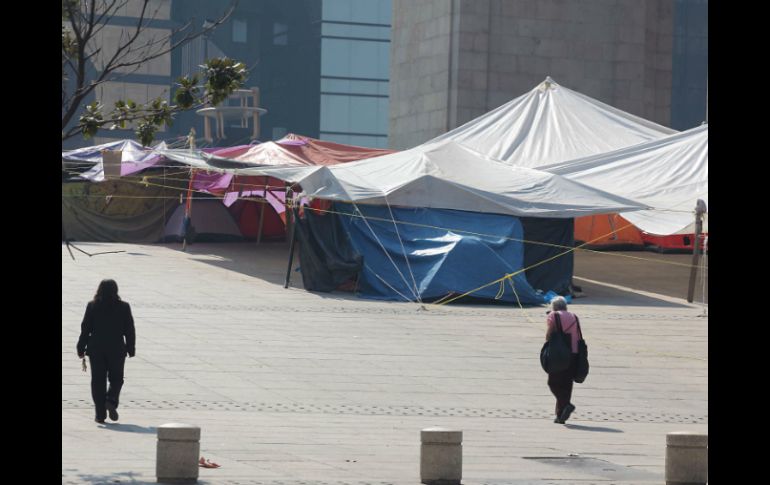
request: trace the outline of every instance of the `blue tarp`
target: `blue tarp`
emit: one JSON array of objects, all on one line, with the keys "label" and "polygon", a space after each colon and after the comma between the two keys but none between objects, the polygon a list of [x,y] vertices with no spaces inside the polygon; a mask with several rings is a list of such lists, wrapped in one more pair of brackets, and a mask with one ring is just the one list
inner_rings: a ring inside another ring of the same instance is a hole
[{"label": "blue tarp", "polygon": [[[401,223],[394,226],[387,206],[357,205],[367,220],[357,216],[353,204],[335,203],[335,211],[355,216],[339,216],[355,251],[364,258],[358,286],[361,296],[386,300],[415,300],[415,282],[420,298],[427,300],[440,298],[452,293],[458,295],[477,288],[522,268],[524,260],[523,229],[518,217],[440,209],[410,208],[392,208],[393,219]],[[544,300],[527,281],[523,271],[501,285],[497,283],[475,292],[470,296],[516,303],[517,299],[523,304],[543,304]],[[515,293],[508,282],[514,282]]]}]

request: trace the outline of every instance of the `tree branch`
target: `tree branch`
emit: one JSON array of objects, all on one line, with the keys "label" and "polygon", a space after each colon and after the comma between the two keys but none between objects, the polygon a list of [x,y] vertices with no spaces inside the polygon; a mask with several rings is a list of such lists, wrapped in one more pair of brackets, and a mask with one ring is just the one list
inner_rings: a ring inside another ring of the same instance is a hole
[{"label": "tree branch", "polygon": [[[67,139],[82,131],[83,127],[80,122],[65,131],[65,129],[82,108],[81,104],[100,84],[128,75],[117,71],[128,69],[134,72],[143,64],[165,55],[197,38],[206,35],[228,20],[238,4],[238,0],[234,0],[227,11],[211,25],[198,31],[193,28],[191,20],[179,28],[173,29],[169,35],[158,38],[153,37],[145,42],[139,41],[141,35],[147,31],[148,10],[149,0],[143,0],[141,11],[138,16],[136,27],[130,31],[126,29],[121,30],[121,38],[112,55],[106,56],[102,66],[94,66],[100,69],[93,79],[87,79],[86,68],[89,63],[94,63],[105,52],[102,45],[93,45],[97,35],[106,27],[119,10],[127,5],[129,0],[84,0],[63,2],[63,21],[68,20],[74,40],[72,52],[63,46],[62,57],[63,72],[62,85],[62,140]],[[117,122],[138,120],[162,111],[149,109],[142,115],[136,115],[125,119],[119,118],[94,122],[100,127]],[[186,110],[171,105],[167,112],[176,113]],[[181,33],[185,33],[181,39],[174,42],[173,38]],[[65,75],[65,71],[74,73],[74,80]],[[160,6],[152,14],[152,19],[156,19]],[[205,104],[207,99],[199,104],[189,110]],[[68,91],[67,85],[71,85],[73,89]]]}]

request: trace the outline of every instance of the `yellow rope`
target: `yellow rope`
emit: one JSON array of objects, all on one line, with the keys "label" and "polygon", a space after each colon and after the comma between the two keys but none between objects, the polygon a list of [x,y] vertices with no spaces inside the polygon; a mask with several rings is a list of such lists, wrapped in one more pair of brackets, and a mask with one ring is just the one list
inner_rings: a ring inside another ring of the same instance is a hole
[{"label": "yellow rope", "polygon": [[[660,264],[691,268],[690,264],[659,260],[609,252],[605,252],[588,249],[583,247],[634,225],[630,223],[620,228],[586,242],[576,247],[572,247],[550,243],[475,232],[464,230],[411,222],[399,221],[371,216],[367,216],[367,219],[406,225],[454,232],[484,237],[499,238],[529,244],[565,249],[567,251],[511,274],[471,291],[471,293],[482,289],[527,270],[573,251],[581,251],[592,252],[608,256],[621,257]],[[126,182],[140,184],[146,187],[151,186],[180,191],[180,195],[188,191],[187,189],[168,185],[150,182],[144,177],[138,180],[133,180],[128,177],[120,177]],[[352,213],[316,208],[311,208],[313,211],[352,217],[363,217]],[[126,196],[114,195],[113,198],[176,198],[167,196]],[[237,199],[269,204],[265,199],[238,196]],[[65,197],[105,197],[100,195],[93,196],[72,194]],[[202,190],[192,189],[197,193],[211,195],[210,193]],[[294,203],[290,200],[286,200],[287,205],[292,208]],[[261,184],[244,184],[259,187],[265,187]],[[452,302],[468,294],[464,294],[449,301]],[[283,189],[283,186],[269,186],[270,188]],[[166,179],[171,180],[186,181],[190,179]],[[339,201],[343,202],[354,203],[351,201]]]},{"label": "yellow rope", "polygon": [[[567,254],[576,250],[590,251],[582,247],[634,225],[630,223],[622,227],[572,248],[561,245],[472,232],[463,230],[446,228],[424,224],[398,221],[368,216],[369,219],[441,230],[480,236],[500,238],[520,242],[568,249],[568,250],[515,272],[506,275],[478,288],[449,299],[453,293],[448,294],[430,305],[439,306],[452,302],[499,282],[501,287],[496,299],[501,298],[504,290],[505,279],[510,284],[519,306],[528,322],[534,325],[539,325],[531,319],[521,303],[512,280],[513,277],[525,271]],[[146,186],[152,186],[186,192],[186,188],[171,186],[149,182],[147,176],[137,180],[131,180],[127,177],[120,177],[123,181],[140,184]],[[656,352],[648,349],[641,349],[641,351],[660,356],[706,361],[709,359]],[[691,265],[656,260],[625,255],[618,255],[646,261],[680,266],[691,267]],[[316,208],[308,208],[314,211],[353,217],[364,217],[355,214]],[[239,197],[238,200],[248,200],[261,203],[269,203],[261,198]],[[175,198],[175,196],[167,197],[160,196],[154,197],[130,196],[114,196],[112,197],[137,198]],[[600,340],[595,341],[607,348],[618,348],[617,344],[608,345]],[[193,189],[193,192],[209,195],[209,192]],[[605,252],[593,251],[602,254],[615,254]],[[253,185],[257,187],[263,187],[262,183]],[[287,203],[291,208],[292,202],[287,199]],[[640,351],[627,347],[627,350]],[[180,181],[185,181],[190,179],[176,179]],[[82,196],[72,195],[72,197],[88,197]],[[277,185],[275,188],[284,188]],[[105,197],[103,196],[90,196],[94,197]]]},{"label": "yellow rope", "polygon": [[[690,268],[691,264],[679,263],[610,252],[598,251],[582,247],[634,225],[630,223],[585,243],[577,247],[572,247],[551,243],[488,234],[412,222],[399,221],[371,216],[367,216],[367,219],[426,228],[442,230],[484,237],[500,238],[523,243],[563,249],[577,250],[596,253],[608,256],[619,257],[660,264]],[[183,191],[187,189],[149,182],[146,177],[139,181],[131,180],[127,177],[120,177],[127,182],[138,182],[145,186],[151,186]],[[314,211],[353,217],[363,217],[355,214],[324,209],[313,208]],[[266,203],[262,198],[239,197],[237,199]],[[262,184],[244,184],[244,188],[251,186],[260,188],[266,187]],[[267,186],[271,189],[284,189],[284,186]],[[210,193],[202,190],[194,190],[194,192],[210,195]],[[126,197],[142,198],[142,196],[115,196],[115,198]],[[166,179],[174,181],[186,181],[189,179]],[[69,195],[67,197],[89,197],[87,196]],[[164,198],[162,195],[154,198]],[[94,198],[103,196],[90,196]],[[353,201],[340,201],[351,203]],[[291,205],[291,200],[286,202]]]}]

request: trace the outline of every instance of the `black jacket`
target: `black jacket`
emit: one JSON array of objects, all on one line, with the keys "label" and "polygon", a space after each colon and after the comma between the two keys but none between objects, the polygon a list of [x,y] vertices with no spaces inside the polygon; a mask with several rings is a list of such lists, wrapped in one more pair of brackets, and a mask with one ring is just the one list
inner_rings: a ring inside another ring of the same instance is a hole
[{"label": "black jacket", "polygon": [[134,323],[129,304],[121,300],[111,304],[97,304],[93,302],[88,303],[81,327],[81,333],[77,345],[77,355],[101,353],[116,355],[128,355],[132,357],[135,355],[135,332]]}]

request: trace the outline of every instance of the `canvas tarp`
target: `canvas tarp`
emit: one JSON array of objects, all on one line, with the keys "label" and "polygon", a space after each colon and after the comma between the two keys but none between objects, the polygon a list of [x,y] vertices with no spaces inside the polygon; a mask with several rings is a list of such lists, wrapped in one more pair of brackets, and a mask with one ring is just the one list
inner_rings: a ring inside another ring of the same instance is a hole
[{"label": "canvas tarp", "polygon": [[258,168],[238,170],[238,173],[268,175],[301,185],[306,195],[325,199],[369,204],[424,208],[448,209],[529,217],[571,218],[584,215],[645,209],[642,204],[544,172],[523,167],[512,167],[453,142],[446,142],[426,149],[418,148],[361,161],[329,167],[287,168]]},{"label": "canvas tarp", "polygon": [[346,282],[356,280],[362,268],[362,257],[353,248],[347,231],[343,226],[339,217],[325,212],[318,212],[305,209],[300,217],[299,211],[295,210],[295,236],[299,243],[299,257],[300,267],[304,288],[309,291],[332,292]]},{"label": "canvas tarp", "polygon": [[694,210],[698,198],[708,203],[708,124],[657,140],[603,154],[545,167],[544,170],[599,189],[610,191],[645,204],[654,209],[623,214],[626,219],[644,231],[657,235],[686,234],[693,232]]},{"label": "canvas tarp", "polygon": [[645,247],[642,231],[618,214],[605,214],[575,218],[574,240],[589,249],[639,250]]},{"label": "canvas tarp", "polygon": [[570,251],[574,246],[574,219],[551,219],[523,217],[519,219],[523,227],[524,239],[524,265],[527,269],[525,273],[527,280],[532,287],[545,293],[552,291],[561,295],[571,294],[572,290],[571,284],[574,271],[574,251]]},{"label": "canvas tarp", "polygon": [[[339,216],[355,253],[361,256],[362,269],[359,274],[358,291],[363,296],[376,299],[411,301],[435,299],[472,291],[508,274],[516,273],[524,267],[523,226],[517,217],[491,214],[481,214],[450,210],[418,208],[388,208],[380,206],[360,206],[356,208],[350,204],[334,203],[335,212],[349,214]],[[508,280],[488,286],[472,293],[471,297],[525,304],[542,304],[545,300],[531,287],[522,271]],[[459,232],[448,228],[463,228]]]},{"label": "canvas tarp", "polygon": [[[254,165],[267,166],[288,166],[292,165],[303,166],[333,165],[366,159],[394,152],[390,150],[363,147],[336,143],[293,134],[289,134],[280,140],[261,143],[250,148],[247,152],[235,157],[227,157],[236,161]],[[217,157],[222,158],[222,154],[216,153]]]},{"label": "canvas tarp", "polygon": [[68,239],[76,241],[91,241],[141,243],[154,243],[162,238],[167,216],[180,205],[178,199],[179,189],[183,188],[184,182],[169,182],[169,185],[176,183],[178,188],[170,188],[151,186],[147,187],[133,183],[118,180],[107,182],[95,183],[87,181],[62,183],[62,223]]},{"label": "canvas tarp", "polygon": [[158,152],[167,148],[166,143],[162,142],[151,148],[147,148],[132,140],[119,141],[62,152],[63,165],[66,171],[73,166],[83,167],[90,163],[91,167],[76,176],[80,178],[94,182],[100,182],[105,180],[102,156],[102,151],[106,150],[115,151],[121,151],[120,175],[125,176],[140,172],[156,165],[163,159]]},{"label": "canvas tarp", "polygon": [[620,110],[558,84],[549,78],[529,92],[422,145],[426,147],[442,141],[450,140],[460,143],[477,151],[515,166],[534,168],[598,154],[652,140],[676,133],[676,131]]},{"label": "canvas tarp", "polygon": [[[238,225],[229,211],[217,199],[194,199],[190,210],[193,240],[201,242],[211,242],[240,241],[244,239]],[[168,220],[163,233],[163,240],[180,242],[186,237],[185,216],[185,206],[177,204],[175,210]]]},{"label": "canvas tarp", "polygon": [[170,159],[199,169],[194,174],[193,189],[222,197],[225,205],[230,206],[240,197],[265,197],[277,214],[283,218],[285,194],[282,181],[277,178],[245,175],[239,169],[252,166],[270,167],[279,166],[309,167],[327,165],[334,165],[391,153],[391,150],[376,149],[335,143],[294,134],[289,134],[280,140],[251,146],[246,150],[235,152],[220,149],[210,153],[204,150],[162,150],[158,152]]}]

